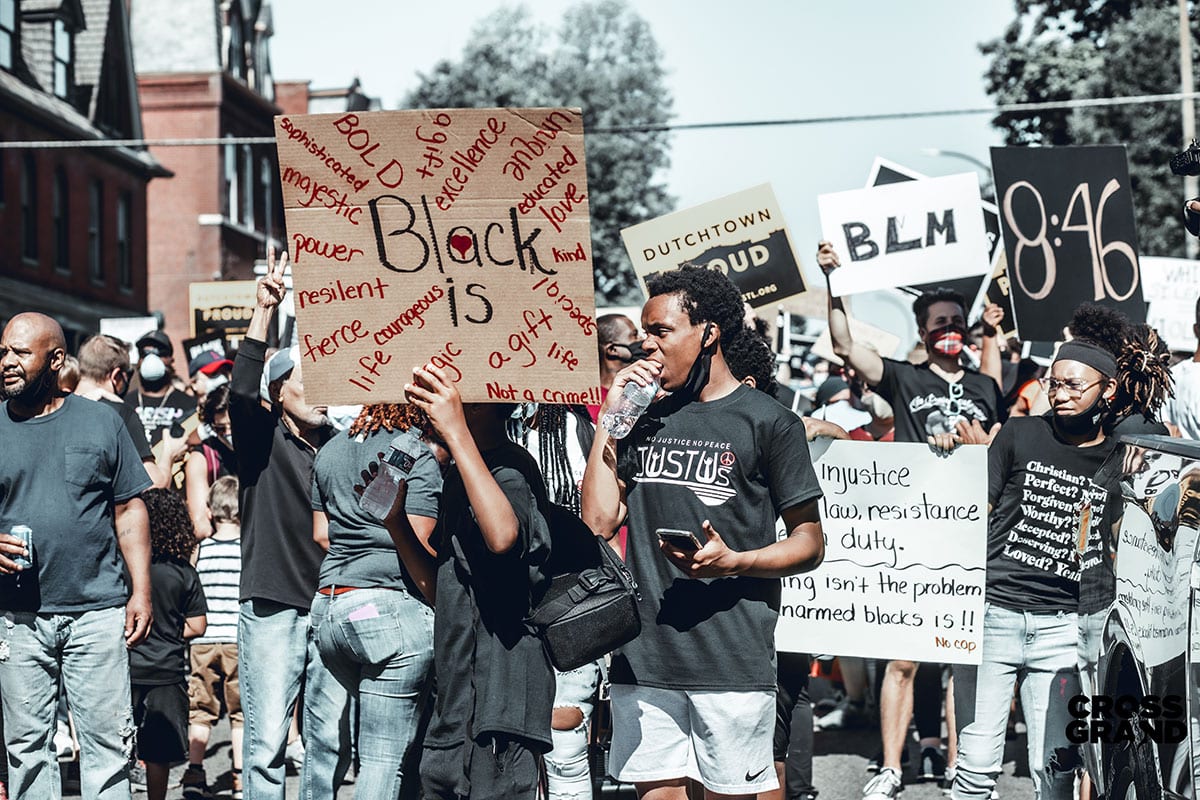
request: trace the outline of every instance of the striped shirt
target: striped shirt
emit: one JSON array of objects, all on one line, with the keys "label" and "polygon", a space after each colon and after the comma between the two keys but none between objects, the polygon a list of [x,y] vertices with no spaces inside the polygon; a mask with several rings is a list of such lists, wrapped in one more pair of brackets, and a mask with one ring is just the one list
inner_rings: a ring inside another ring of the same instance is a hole
[{"label": "striped shirt", "polygon": [[239,587],[241,568],[241,549],[240,538],[229,540],[217,540],[210,537],[201,541],[197,558],[196,569],[200,577],[208,607],[208,623],[205,635],[192,641],[205,644],[226,643],[236,643],[239,612]]}]

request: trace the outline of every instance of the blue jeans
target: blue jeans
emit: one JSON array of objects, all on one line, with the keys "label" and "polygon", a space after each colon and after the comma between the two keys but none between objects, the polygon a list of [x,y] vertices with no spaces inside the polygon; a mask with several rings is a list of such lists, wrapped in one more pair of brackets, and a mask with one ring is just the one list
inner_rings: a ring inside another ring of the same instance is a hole
[{"label": "blue jeans", "polygon": [[0,666],[5,742],[9,756],[9,797],[57,800],[61,797],[60,773],[53,744],[60,675],[77,725],[80,747],[81,796],[98,800],[130,800],[129,770],[134,734],[131,711],[129,661],[124,636],[125,608],[115,608],[67,614],[4,613],[0,640]]},{"label": "blue jeans", "polygon": [[315,595],[312,606],[312,636],[320,656],[310,670],[304,705],[306,744],[301,796],[306,800],[333,800],[347,768],[353,739],[349,710],[352,699],[358,701],[357,734],[358,769],[354,795],[357,800],[396,800],[400,795],[404,764],[413,754],[423,704],[427,696],[433,658],[433,610],[405,591],[380,588],[363,588],[335,596]]},{"label": "blue jeans", "polygon": [[987,800],[1002,769],[1005,734],[1015,682],[1022,676],[1021,699],[1026,721],[1029,766],[1033,777],[1035,797],[1044,800],[1070,800],[1073,796],[1074,770],[1079,764],[1077,751],[1064,734],[1070,718],[1066,702],[1078,692],[1077,653],[1078,615],[1065,612],[1038,614],[1010,610],[988,603],[985,607],[981,666],[954,665],[955,708],[959,733],[956,775],[951,795],[954,800]]},{"label": "blue jeans", "polygon": [[579,725],[570,730],[551,729],[553,749],[545,755],[549,800],[579,800],[592,797],[592,787],[588,756],[588,723],[592,714],[600,670],[598,662],[593,662],[567,672],[555,671],[556,685],[554,708],[579,708],[583,718]]},{"label": "blue jeans", "polygon": [[309,643],[309,613],[303,610],[264,600],[251,600],[240,603],[238,631],[239,675],[244,721],[243,762],[245,797],[249,800],[285,800],[285,754],[289,728],[307,664],[316,660],[315,649]]}]

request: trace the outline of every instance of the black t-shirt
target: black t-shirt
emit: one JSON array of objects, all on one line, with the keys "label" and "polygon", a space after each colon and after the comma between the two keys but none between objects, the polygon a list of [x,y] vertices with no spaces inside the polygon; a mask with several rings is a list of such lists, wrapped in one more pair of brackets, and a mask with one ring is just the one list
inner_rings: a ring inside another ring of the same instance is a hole
[{"label": "black t-shirt", "polygon": [[[237,456],[243,556],[239,601],[261,599],[308,611],[316,591],[319,568],[325,553],[312,539],[311,482],[315,450],[304,441],[292,435],[279,416],[263,408],[259,399],[259,385],[264,366],[265,342],[247,338],[242,341],[235,362],[231,384],[229,414]],[[322,433],[327,438],[332,429]]]},{"label": "black t-shirt", "polygon": [[195,399],[186,393],[172,387],[163,397],[151,397],[134,390],[126,397],[126,403],[137,413],[143,424],[149,443],[153,447],[162,439],[163,431],[180,422],[196,412],[197,406]]},{"label": "black t-shirt", "polygon": [[495,554],[488,549],[476,523],[460,473],[452,467],[445,476],[439,520],[432,540],[438,552],[437,595],[434,656],[438,685],[436,709],[425,739],[426,747],[447,748],[463,745],[469,735],[477,742],[486,742],[489,734],[499,733],[523,738],[534,749],[544,753],[551,749],[550,721],[555,693],[555,675],[539,639],[522,622],[545,590],[549,579],[545,569],[550,550],[550,536],[543,512],[547,501],[542,478],[532,457],[516,444],[506,443],[482,455],[511,506],[519,524],[518,541],[507,553]]},{"label": "black t-shirt", "polygon": [[97,401],[111,408],[117,412],[130,435],[141,461],[153,460],[153,456],[145,429],[136,411],[130,406],[122,402],[102,397]]},{"label": "black t-shirt", "polygon": [[[1112,436],[1091,447],[1077,447],[1057,437],[1050,413],[1042,416],[1012,418],[1002,426],[989,449],[989,527],[986,599],[1004,608],[1042,613],[1079,610],[1079,583],[1082,562],[1096,557],[1109,492],[1091,480],[1117,443]],[[1086,518],[1087,530],[1081,534]]]},{"label": "black t-shirt", "polygon": [[892,406],[895,412],[895,442],[925,442],[928,436],[938,433],[953,433],[959,419],[978,420],[986,432],[1003,417],[1001,410],[1005,408],[998,386],[990,377],[965,369],[959,382],[950,383],[932,371],[928,362],[919,365],[883,358],[883,376],[876,389]]},{"label": "black t-shirt", "polygon": [[207,614],[207,605],[201,582],[195,568],[186,562],[168,556],[154,556],[150,568],[153,619],[149,635],[145,641],[130,651],[130,675],[132,683],[147,685],[169,685],[185,681],[190,671],[187,656],[187,645],[183,637],[184,624],[187,618]]},{"label": "black t-shirt", "polygon": [[821,492],[812,468],[803,422],[765,393],[741,386],[718,400],[682,404],[669,398],[651,406],[628,437],[618,442],[618,470],[626,491],[628,535],[625,558],[641,590],[642,633],[613,657],[613,682],[677,689],[727,691],[774,690],[776,683],[774,635],[781,599],[781,580],[740,576],[717,579],[689,579],[663,556],[655,533],[658,528],[688,529],[704,542],[702,523],[706,519],[732,550],[750,551],[776,542],[776,520],[782,511],[818,498]]}]

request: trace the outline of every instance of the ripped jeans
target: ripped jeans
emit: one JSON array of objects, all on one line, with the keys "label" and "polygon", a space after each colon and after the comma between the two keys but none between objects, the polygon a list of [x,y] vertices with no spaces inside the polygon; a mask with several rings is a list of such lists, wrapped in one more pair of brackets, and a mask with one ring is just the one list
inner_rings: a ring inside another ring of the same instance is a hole
[{"label": "ripped jeans", "polygon": [[0,639],[0,679],[5,741],[9,756],[9,797],[57,800],[61,797],[60,773],[53,742],[56,725],[57,694],[60,676],[76,723],[80,746],[81,796],[90,800],[130,800],[129,767],[134,737],[131,707],[129,661],[124,638],[125,610],[121,607],[76,613],[46,614],[4,611]]},{"label": "ripped jeans", "polygon": [[578,707],[583,715],[582,723],[570,730],[552,730],[553,749],[544,756],[548,780],[548,800],[582,800],[592,797],[592,783],[589,769],[588,750],[588,723],[592,715],[600,671],[598,661],[568,672],[555,671],[556,685],[554,708]]},{"label": "ripped jeans", "polygon": [[1075,612],[1035,613],[1012,610],[985,603],[981,666],[954,665],[955,712],[959,734],[956,773],[951,795],[954,800],[988,800],[1002,767],[1005,736],[1015,682],[1022,676],[1021,701],[1027,727],[1028,758],[1037,800],[1071,800],[1074,793],[1074,769],[1080,765],[1078,749],[1067,739],[1065,731],[1070,718],[1066,703],[1078,692],[1077,649],[1078,627]]}]

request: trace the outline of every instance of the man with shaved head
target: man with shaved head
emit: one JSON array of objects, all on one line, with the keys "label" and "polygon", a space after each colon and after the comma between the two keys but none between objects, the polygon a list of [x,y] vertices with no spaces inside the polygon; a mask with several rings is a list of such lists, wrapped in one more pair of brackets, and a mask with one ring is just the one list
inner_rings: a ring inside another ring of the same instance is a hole
[{"label": "man with shaved head", "polygon": [[[66,356],[63,333],[57,322],[41,314],[25,313],[12,318],[0,337],[0,442],[4,442],[4,458],[0,460],[0,632],[0,680],[11,797],[47,798],[59,796],[59,772],[52,745],[59,681],[66,690],[80,735],[82,797],[130,799],[128,768],[133,742],[128,651],[146,638],[151,620],[149,531],[146,510],[139,496],[151,483],[120,417],[109,407],[57,391],[57,376]],[[19,525],[32,529],[30,549],[9,532]]]}]

